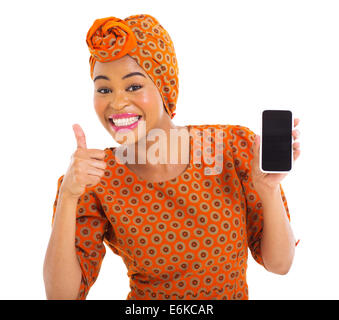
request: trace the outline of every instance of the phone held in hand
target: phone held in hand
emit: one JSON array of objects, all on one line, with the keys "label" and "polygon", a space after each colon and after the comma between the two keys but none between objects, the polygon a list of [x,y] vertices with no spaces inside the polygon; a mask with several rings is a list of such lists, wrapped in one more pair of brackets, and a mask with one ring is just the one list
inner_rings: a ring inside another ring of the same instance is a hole
[{"label": "phone held in hand", "polygon": [[260,158],[260,171],[267,173],[285,173],[292,170],[293,158],[292,141],[293,119],[293,113],[289,110],[262,110],[261,129]]}]

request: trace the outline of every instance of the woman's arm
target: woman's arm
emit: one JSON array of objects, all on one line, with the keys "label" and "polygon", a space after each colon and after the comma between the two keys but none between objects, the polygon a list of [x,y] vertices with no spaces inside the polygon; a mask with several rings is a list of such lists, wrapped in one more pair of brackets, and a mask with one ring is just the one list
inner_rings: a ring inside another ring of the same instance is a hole
[{"label": "woman's arm", "polygon": [[[253,149],[253,158],[251,162],[251,174],[253,183],[256,191],[261,198],[263,209],[263,233],[260,242],[261,253],[263,262],[266,269],[277,274],[286,274],[290,269],[293,259],[296,245],[294,237],[284,205],[280,190],[280,182],[286,177],[287,173],[262,173],[259,167],[259,159],[260,137],[256,136],[254,140]],[[300,155],[300,146],[299,142],[293,142],[293,161],[297,160]],[[299,130],[295,129],[291,131],[294,141],[298,138],[300,134]],[[298,125],[300,121],[297,117],[294,121],[294,128]]]},{"label": "woman's arm", "polygon": [[46,293],[47,299],[70,299],[74,300],[77,299],[80,286],[82,273],[79,262],[77,258],[75,244],[76,216],[77,199],[73,197],[61,193],[56,207],[54,223],[45,257],[43,272]]},{"label": "woman's arm", "polygon": [[264,222],[263,225],[263,232],[260,244],[263,262],[266,269],[271,272],[283,275],[289,271],[293,261],[295,250],[295,240],[285,208],[282,199],[279,184],[278,187],[272,190],[268,190],[260,192],[260,197],[262,201]]}]

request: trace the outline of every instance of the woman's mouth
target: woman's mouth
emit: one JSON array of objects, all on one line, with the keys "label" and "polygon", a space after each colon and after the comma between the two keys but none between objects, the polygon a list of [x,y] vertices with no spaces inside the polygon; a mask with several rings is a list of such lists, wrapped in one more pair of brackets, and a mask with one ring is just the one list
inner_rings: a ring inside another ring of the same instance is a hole
[{"label": "woman's mouth", "polygon": [[115,131],[118,131],[122,129],[131,129],[135,128],[138,124],[139,120],[143,117],[141,115],[126,113],[122,114],[118,114],[109,116],[109,121],[112,127]]}]

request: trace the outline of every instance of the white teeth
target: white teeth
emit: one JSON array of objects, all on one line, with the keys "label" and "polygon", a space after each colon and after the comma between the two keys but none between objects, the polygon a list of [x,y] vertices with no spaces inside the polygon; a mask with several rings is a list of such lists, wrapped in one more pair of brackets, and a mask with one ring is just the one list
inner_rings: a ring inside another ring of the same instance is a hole
[{"label": "white teeth", "polygon": [[126,126],[136,122],[139,118],[138,116],[136,117],[132,117],[120,119],[117,119],[113,120],[114,124],[117,126]]}]

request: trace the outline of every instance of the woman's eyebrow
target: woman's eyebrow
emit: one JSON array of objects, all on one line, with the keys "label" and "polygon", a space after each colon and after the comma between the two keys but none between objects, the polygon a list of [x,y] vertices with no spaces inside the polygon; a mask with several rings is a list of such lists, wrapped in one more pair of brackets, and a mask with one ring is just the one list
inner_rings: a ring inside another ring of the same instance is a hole
[{"label": "woman's eyebrow", "polygon": [[142,76],[146,78],[145,75],[139,72],[133,72],[131,73],[130,73],[126,75],[123,77],[122,78],[122,79],[126,79],[126,78],[138,75]]},{"label": "woman's eyebrow", "polygon": [[[122,77],[122,79],[126,79],[126,78],[138,75],[142,76],[146,78],[145,75],[139,72],[133,72],[131,73],[130,73]],[[110,80],[107,76],[102,75],[98,75],[98,77],[97,75],[93,81],[94,81],[94,82],[99,79]]]}]

